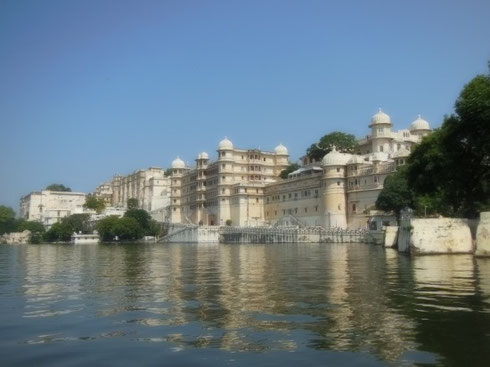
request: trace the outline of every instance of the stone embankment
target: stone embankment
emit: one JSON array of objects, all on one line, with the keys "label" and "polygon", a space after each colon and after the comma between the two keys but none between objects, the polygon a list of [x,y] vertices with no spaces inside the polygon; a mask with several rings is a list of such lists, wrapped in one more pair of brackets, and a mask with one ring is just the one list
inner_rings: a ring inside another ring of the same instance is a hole
[{"label": "stone embankment", "polygon": [[401,221],[400,227],[391,226],[386,228],[384,241],[385,247],[397,247],[400,252],[415,254],[438,254],[461,253],[473,253],[478,256],[490,256],[490,212],[483,212],[480,216],[480,221],[456,218],[416,218],[406,219]]},{"label": "stone embankment", "polygon": [[169,230],[168,234],[159,240],[159,242],[191,243],[219,243],[220,232],[219,227],[215,226],[208,226],[186,225],[173,225]]},{"label": "stone embankment", "polygon": [[476,248],[475,255],[480,256],[490,256],[490,212],[482,212],[480,215],[480,222],[479,222],[476,234]]}]

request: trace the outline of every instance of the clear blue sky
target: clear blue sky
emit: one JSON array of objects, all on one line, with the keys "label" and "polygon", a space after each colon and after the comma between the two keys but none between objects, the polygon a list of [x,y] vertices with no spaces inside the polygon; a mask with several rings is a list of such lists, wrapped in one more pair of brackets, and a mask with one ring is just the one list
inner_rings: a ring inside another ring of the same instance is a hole
[{"label": "clear blue sky", "polygon": [[214,1],[88,0],[73,1],[1,0],[0,5],[0,203],[17,209],[20,196],[55,182],[70,186],[75,191],[90,191],[116,173],[124,174],[150,166],[168,167],[177,154],[192,164],[197,152],[206,151],[214,155],[217,144],[226,135],[240,148],[258,147],[272,150],[280,141],[287,146],[293,159],[297,159],[313,141],[332,130],[342,130],[360,136],[367,134],[369,120],[380,105],[392,118],[396,128],[405,128],[420,113],[434,126],[439,126],[444,115],[452,112],[454,102],[464,84],[477,74],[487,72],[487,62],[490,58],[490,0],[339,1],[273,0]]}]

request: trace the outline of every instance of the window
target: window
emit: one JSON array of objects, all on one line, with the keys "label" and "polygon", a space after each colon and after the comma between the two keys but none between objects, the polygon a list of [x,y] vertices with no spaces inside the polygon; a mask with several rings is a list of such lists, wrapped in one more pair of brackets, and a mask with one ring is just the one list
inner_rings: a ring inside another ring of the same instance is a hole
[{"label": "window", "polygon": [[336,171],[339,172],[340,172],[340,168],[336,168]]},{"label": "window", "polygon": [[305,213],[307,213],[308,209],[306,208],[304,208]]},{"label": "window", "polygon": [[340,186],[340,181],[337,181],[337,186]]},{"label": "window", "polygon": [[352,205],[352,212],[355,213],[356,213],[356,205],[354,202]]}]

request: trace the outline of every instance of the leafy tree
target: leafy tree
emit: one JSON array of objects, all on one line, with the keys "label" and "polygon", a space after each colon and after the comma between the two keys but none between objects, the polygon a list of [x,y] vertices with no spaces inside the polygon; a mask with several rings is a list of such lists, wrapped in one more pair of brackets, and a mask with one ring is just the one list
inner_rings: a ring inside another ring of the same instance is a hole
[{"label": "leafy tree", "polygon": [[287,179],[290,172],[291,173],[295,171],[295,170],[299,169],[300,166],[296,163],[291,163],[287,168],[282,171],[281,172],[279,176],[283,179]]},{"label": "leafy tree", "polygon": [[479,75],[465,86],[455,104],[455,110],[456,114],[446,117],[443,124],[439,130],[423,140],[415,149],[408,160],[408,170],[407,174],[409,185],[412,186],[417,196],[427,196],[436,197],[442,205],[437,209],[446,215],[473,217],[478,216],[479,212],[490,208],[490,76]]},{"label": "leafy tree", "polygon": [[140,238],[144,235],[144,231],[136,219],[131,217],[121,217],[116,223],[113,229],[114,233],[122,240],[135,240]]},{"label": "leafy tree", "polygon": [[331,151],[334,145],[338,151],[346,153],[353,153],[358,144],[354,135],[336,131],[326,135],[321,138],[319,142],[311,145],[307,150],[307,155],[310,159],[314,159],[316,161],[320,161],[325,155]]},{"label": "leafy tree", "polygon": [[62,221],[61,221],[52,225],[50,229],[49,230],[45,232],[44,239],[49,242],[62,241],[68,241],[70,240],[73,233],[72,229],[67,224]]},{"label": "leafy tree", "polygon": [[139,208],[139,204],[138,199],[134,198],[131,198],[127,200],[127,209],[129,210],[133,209],[137,209]]},{"label": "leafy tree", "polygon": [[384,186],[376,201],[376,208],[385,211],[393,211],[399,220],[401,210],[406,207],[412,207],[413,205],[412,193],[409,187],[406,175],[406,170],[404,167],[400,167],[398,171],[386,178],[384,182]]},{"label": "leafy tree", "polygon": [[69,241],[71,237],[74,232],[80,232],[85,233],[90,231],[90,227],[89,220],[90,216],[87,214],[74,214],[69,216],[62,218],[60,222],[53,224],[49,230],[44,234],[44,239],[49,242],[58,241]]},{"label": "leafy tree", "polygon": [[63,185],[64,184],[58,184],[54,183],[56,184],[51,184],[46,187],[46,190],[53,191],[70,192],[72,191],[71,188],[68,187]]},{"label": "leafy tree", "polygon": [[0,235],[10,232],[15,228],[16,223],[15,216],[15,212],[12,208],[2,205],[0,205]]},{"label": "leafy tree", "polygon": [[124,217],[120,218],[116,216],[109,216],[99,221],[97,225],[97,229],[99,234],[103,241],[112,241],[116,236],[122,240],[135,240],[141,238],[144,234],[143,229],[136,219],[132,217]]},{"label": "leafy tree", "polygon": [[85,204],[82,206],[87,209],[92,209],[96,211],[99,214],[105,209],[106,205],[105,206],[105,201],[101,198],[99,198],[94,195],[87,195],[86,198]]},{"label": "leafy tree", "polygon": [[88,214],[72,214],[72,215],[62,218],[63,219],[61,221],[65,224],[71,229],[72,233],[75,232],[80,233],[78,232],[86,233],[91,232],[91,229],[89,221],[90,219],[90,215]]},{"label": "leafy tree", "polygon": [[158,232],[158,224],[151,217],[148,212],[142,209],[128,209],[124,215],[124,217],[129,218],[134,218],[138,223],[141,228],[143,235],[156,235]]},{"label": "leafy tree", "polygon": [[34,221],[27,221],[23,219],[20,219],[17,223],[16,228],[16,232],[21,232],[25,230],[29,230],[33,233],[43,233],[45,232],[45,228],[42,223]]},{"label": "leafy tree", "polygon": [[18,219],[15,231],[18,232],[23,232],[24,230],[28,230],[31,232],[30,243],[33,244],[38,244],[42,242],[45,231],[45,227],[39,222],[33,221],[27,221],[23,219]]},{"label": "leafy tree", "polygon": [[108,216],[102,219],[98,222],[96,227],[98,232],[100,236],[103,241],[109,241],[113,240],[116,235],[115,230],[116,225],[119,221],[119,217],[114,215],[112,216]]}]

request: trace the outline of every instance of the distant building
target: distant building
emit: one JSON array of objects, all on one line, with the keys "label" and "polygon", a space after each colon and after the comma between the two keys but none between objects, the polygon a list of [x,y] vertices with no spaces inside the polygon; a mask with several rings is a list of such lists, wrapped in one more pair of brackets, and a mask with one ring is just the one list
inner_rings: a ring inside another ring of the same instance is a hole
[{"label": "distant building", "polygon": [[136,171],[128,175],[115,175],[112,180],[99,185],[93,193],[98,197],[102,197],[108,206],[121,207],[126,207],[128,199],[133,198],[137,199],[140,207],[150,212],[166,207],[169,203],[169,178],[165,176],[163,168],[151,167],[149,168]]},{"label": "distant building", "polygon": [[55,223],[59,222],[63,217],[74,214],[83,213],[83,205],[85,201],[86,194],[78,192],[65,192],[57,191],[43,190],[41,191],[33,192],[21,198],[20,203],[20,216],[25,219],[31,221],[36,221],[40,222],[48,228]]}]

